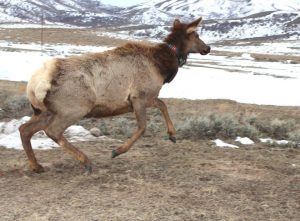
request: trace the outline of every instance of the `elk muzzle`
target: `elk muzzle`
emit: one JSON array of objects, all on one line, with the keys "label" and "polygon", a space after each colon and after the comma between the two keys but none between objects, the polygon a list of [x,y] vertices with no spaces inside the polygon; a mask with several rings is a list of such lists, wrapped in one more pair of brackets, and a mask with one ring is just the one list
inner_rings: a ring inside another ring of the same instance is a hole
[{"label": "elk muzzle", "polygon": [[207,55],[209,52],[210,54],[211,48],[210,46],[206,46],[200,53],[202,55]]}]

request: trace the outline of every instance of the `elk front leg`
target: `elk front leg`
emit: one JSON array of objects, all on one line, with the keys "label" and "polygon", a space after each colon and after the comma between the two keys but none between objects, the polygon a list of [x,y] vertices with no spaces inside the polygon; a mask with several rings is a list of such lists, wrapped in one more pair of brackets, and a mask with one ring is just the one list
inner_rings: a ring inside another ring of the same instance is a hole
[{"label": "elk front leg", "polygon": [[134,133],[131,138],[127,140],[124,144],[117,149],[112,151],[112,158],[114,158],[123,153],[127,152],[137,139],[140,138],[145,131],[146,127],[146,106],[144,100],[144,99],[133,97],[129,100],[131,100],[132,106],[137,120],[137,124],[138,128]]},{"label": "elk front leg", "polygon": [[158,108],[162,113],[166,122],[167,127],[168,129],[169,139],[174,143],[176,143],[176,139],[175,134],[176,136],[176,131],[173,124],[171,120],[168,112],[167,107],[163,101],[157,98],[156,100],[155,98],[154,106]]}]

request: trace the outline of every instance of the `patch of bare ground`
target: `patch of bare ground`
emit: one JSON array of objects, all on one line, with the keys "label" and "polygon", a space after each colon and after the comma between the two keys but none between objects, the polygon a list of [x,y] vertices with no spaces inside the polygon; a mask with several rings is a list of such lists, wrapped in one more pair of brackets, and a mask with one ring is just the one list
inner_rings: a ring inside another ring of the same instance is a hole
[{"label": "patch of bare ground", "polygon": [[[126,40],[122,40],[110,37],[99,36],[100,30],[98,29],[76,29],[48,28],[44,28],[43,31],[43,44],[62,44],[85,45],[99,45],[114,46],[122,44],[126,42]],[[41,43],[41,29],[35,28],[5,28],[0,31],[0,40],[15,42],[26,43],[37,43],[37,44]]]},{"label": "patch of bare ground", "polygon": [[[254,53],[250,53],[250,56],[256,60],[256,61],[275,62],[281,62],[295,64],[300,64],[300,56],[292,55],[286,55],[282,54],[280,55],[272,54]],[[222,51],[214,51],[210,54],[220,56],[235,57],[239,57],[246,52],[240,52]]]},{"label": "patch of bare ground", "polygon": [[[18,82],[10,81],[0,80],[0,86],[1,90],[0,91],[2,94],[2,96],[7,96],[20,95],[24,95],[26,91],[26,83],[24,82]],[[4,100],[2,99],[0,99],[0,102]]]},{"label": "patch of bare ground", "polygon": [[94,168],[93,174],[89,176],[83,176],[83,168],[60,149],[41,151],[36,151],[37,157],[46,168],[46,172],[42,174],[33,174],[27,170],[26,159],[24,152],[15,150],[1,149],[0,160],[1,173],[0,178],[0,192],[1,202],[0,206],[1,220],[123,220],[214,220],[296,220],[300,215],[299,194],[300,172],[300,152],[296,149],[269,148],[257,146],[249,148],[233,149],[221,149],[211,146],[210,142],[202,141],[179,140],[177,144],[173,144],[161,138],[143,138],[126,154],[114,160],[110,159],[110,151],[121,143],[117,141],[87,142],[77,144],[92,160]]},{"label": "patch of bare ground", "polygon": [[252,56],[255,60],[260,61],[278,62],[288,62],[292,64],[300,64],[300,56],[288,55],[279,55],[263,54],[251,53],[251,58]]}]

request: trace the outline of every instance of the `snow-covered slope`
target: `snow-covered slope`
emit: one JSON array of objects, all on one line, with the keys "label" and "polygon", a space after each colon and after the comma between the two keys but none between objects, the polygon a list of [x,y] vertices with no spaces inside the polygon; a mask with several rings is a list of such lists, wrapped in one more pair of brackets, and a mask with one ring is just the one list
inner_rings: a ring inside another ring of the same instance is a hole
[{"label": "snow-covered slope", "polygon": [[257,0],[167,0],[163,1],[155,0],[126,9],[126,13],[131,16],[131,23],[137,23],[145,25],[158,25],[161,27],[150,30],[144,32],[143,36],[140,31],[135,34],[143,37],[147,36],[158,37],[167,33],[167,29],[162,27],[172,23],[175,17],[182,19],[184,21],[188,21],[195,17],[204,16],[204,23],[201,31],[205,38],[212,40],[246,38],[276,36],[289,37],[293,35],[299,36],[300,25],[300,0],[269,0],[265,1]]},{"label": "snow-covered slope", "polygon": [[151,38],[162,39],[167,33],[170,26],[175,18],[179,18],[185,22],[200,16],[204,16],[204,22],[200,31],[205,40],[215,41],[225,39],[235,39],[259,37],[286,38],[294,37],[299,39],[300,33],[300,0],[196,0],[156,0],[126,8],[113,7],[102,4],[100,0],[27,0],[23,1],[19,0],[0,0],[0,23],[19,22],[40,23],[43,16],[46,23],[64,24],[87,27],[113,27],[114,34],[126,34],[136,38]]},{"label": "snow-covered slope", "polygon": [[205,24],[203,26],[201,31],[202,35],[209,39],[213,40],[222,39],[238,39],[257,38],[261,37],[274,38],[290,38],[294,36],[294,38],[299,38],[300,34],[300,12],[276,11],[274,12],[263,12],[255,14],[250,15],[250,16],[237,19],[228,19],[220,21],[218,20],[210,20]]},{"label": "snow-covered slope", "polygon": [[155,16],[159,18],[161,13],[166,14],[177,15],[181,15],[187,17],[196,17],[200,15],[208,19],[228,19],[239,18],[248,16],[262,12],[271,11],[280,11],[295,12],[300,10],[300,0],[268,0],[264,1],[258,0],[163,0],[165,1],[157,0],[152,1],[148,1],[147,3],[131,7],[130,10],[139,11],[143,12],[144,16],[142,17],[137,16],[136,19],[142,18],[142,21],[153,22],[152,18],[147,21],[147,17],[150,18]]},{"label": "snow-covered slope", "polygon": [[[111,6],[103,5],[100,1],[96,0],[84,0],[86,1],[78,0],[24,0],[26,1],[18,0],[0,0],[0,21],[3,23],[15,22],[15,18],[19,21],[34,23],[40,23],[43,17],[44,22],[49,23],[60,23],[79,26],[96,26],[101,24],[110,25],[121,22],[123,20],[117,17],[113,15],[121,9]],[[5,15],[9,17],[3,17],[2,15]]]}]

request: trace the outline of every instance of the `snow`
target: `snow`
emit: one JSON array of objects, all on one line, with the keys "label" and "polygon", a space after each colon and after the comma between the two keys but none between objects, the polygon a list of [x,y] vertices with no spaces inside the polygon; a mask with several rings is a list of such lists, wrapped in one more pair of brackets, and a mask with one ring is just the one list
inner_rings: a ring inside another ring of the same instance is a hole
[{"label": "snow", "polygon": [[[229,20],[233,25],[225,31],[223,30],[218,30],[218,23],[206,24],[203,30],[199,29],[203,38],[212,41],[216,42],[220,40],[239,39],[243,39],[260,37],[264,37],[280,35],[290,35],[294,38],[299,40],[299,33],[296,28],[289,28],[288,23],[289,22],[296,19],[294,18],[289,20],[281,24],[274,22],[274,21],[278,20],[276,13],[272,13],[270,19],[266,15],[263,20],[253,20],[249,19],[245,20],[241,20],[236,22]],[[282,13],[281,17],[286,17],[286,14]],[[223,21],[222,24],[224,25],[228,21]]]},{"label": "snow", "polygon": [[[41,29],[41,24],[24,23],[19,23],[15,22],[17,23],[4,24],[0,24],[0,28],[11,28],[15,29],[32,28]],[[43,27],[44,29],[49,28],[55,28],[60,29],[58,28],[65,29],[82,29],[82,27],[79,27],[66,24],[61,24],[55,23],[57,24],[44,24]]]},{"label": "snow", "polygon": [[[64,57],[83,53],[92,52],[100,52],[111,49],[107,47],[83,46],[77,46],[64,44],[52,45],[47,44],[43,46],[43,52],[41,52],[41,46],[37,44],[22,44],[0,41],[0,49],[3,48],[7,49],[16,50],[17,52],[4,51],[0,51],[0,55],[1,59],[0,64],[0,79],[6,80],[17,81],[28,81],[33,73],[46,61],[52,57]],[[14,65],[17,63],[19,65]]]},{"label": "snow", "polygon": [[249,138],[247,137],[237,137],[235,140],[235,141],[240,143],[244,145],[251,145],[255,143]]},{"label": "snow", "polygon": [[122,7],[126,7],[131,6],[137,4],[146,2],[148,0],[132,0],[128,1],[112,0],[101,0],[101,3],[115,6]]},{"label": "snow", "polygon": [[269,138],[262,138],[258,139],[263,143],[266,143],[273,142],[273,139]]},{"label": "snow", "polygon": [[[117,17],[123,16],[124,20],[128,19],[128,29],[127,33],[135,37],[146,36],[153,38],[161,37],[168,33],[164,27],[171,25],[175,17],[179,18],[183,21],[187,22],[196,17],[201,15],[206,20],[214,19],[215,20],[204,25],[208,30],[203,33],[204,37],[211,40],[250,38],[266,36],[279,35],[297,34],[297,27],[289,24],[300,16],[300,7],[299,0],[282,1],[272,0],[264,1],[263,3],[259,0],[242,1],[230,0],[172,0],[166,1],[157,0],[151,1],[120,10]],[[107,20],[116,16],[114,11],[105,10],[101,7],[93,7],[92,11],[78,1],[54,1],[56,0],[45,1],[37,0],[33,1],[6,1],[9,5],[0,10],[0,22],[8,23],[15,22],[31,22],[40,23],[40,13],[42,8],[53,17],[62,16],[60,20],[65,20],[70,16],[83,15],[83,11],[85,16],[80,22],[73,21],[81,26],[87,21],[90,26],[95,17],[99,18],[103,17]],[[261,12],[270,12],[269,15],[260,16],[246,17]],[[130,25],[138,25],[143,25],[140,30],[133,30],[129,28]],[[218,29],[219,24],[229,26],[225,30],[222,28]],[[27,18],[26,13],[27,11],[36,15]],[[134,4],[124,1],[118,5],[124,5]],[[24,21],[13,16],[14,15],[28,20]],[[146,27],[149,25],[155,25],[155,27]],[[299,35],[294,37],[299,39]],[[108,24],[105,22],[104,27]],[[62,26],[67,26],[61,23]]]},{"label": "snow", "polygon": [[[22,145],[18,129],[22,124],[28,121],[31,118],[26,116],[20,119],[14,119],[8,122],[0,122],[0,146],[3,146],[7,148],[22,149]],[[71,142],[98,140],[108,139],[104,136],[96,138],[90,132],[81,126],[76,125],[72,125],[65,131],[64,136]],[[35,134],[31,140],[32,145],[33,149],[50,149],[59,146],[46,136],[43,131],[42,131]]]},{"label": "snow", "polygon": [[[166,84],[162,89],[160,93],[160,97],[171,98],[208,99],[229,99],[244,103],[292,106],[300,106],[300,102],[299,98],[300,90],[299,86],[300,82],[299,69],[285,70],[276,69],[271,71],[262,67],[256,69],[257,74],[250,67],[248,70],[242,65],[242,61],[235,61],[242,66],[237,69],[230,67],[227,69],[218,64],[212,66],[204,64],[199,67],[189,67],[181,68],[175,78],[170,84]],[[280,77],[274,77],[272,73],[288,74],[285,77],[293,77],[285,79]],[[290,65],[286,68],[290,69]]]},{"label": "snow", "polygon": [[[63,44],[54,44],[56,45],[48,44],[44,44],[42,49],[44,55],[49,55],[56,56],[58,55],[67,56],[84,53],[91,52],[102,52],[110,49],[109,47],[99,46],[87,46]],[[8,48],[22,50],[26,50],[39,51],[41,50],[41,46],[42,45],[33,43],[29,44],[25,44],[9,42],[5,41],[0,41],[0,51],[2,47],[4,48]]]},{"label": "snow", "polygon": [[275,141],[277,144],[281,145],[285,145],[289,143],[289,141],[287,140],[279,140]]},{"label": "snow", "polygon": [[226,148],[226,147],[231,148],[240,148],[238,146],[231,144],[226,143],[223,141],[219,139],[217,139],[213,141],[217,147],[221,147]]},{"label": "snow", "polygon": [[3,23],[8,21],[13,22],[22,22],[22,20],[18,18],[8,15],[4,12],[3,13],[0,9],[0,23]]},{"label": "snow", "polygon": [[[300,17],[300,4],[299,0],[295,0],[280,2],[273,0],[264,1],[263,3],[259,0],[242,1],[230,0],[171,0],[167,1],[155,0],[129,8],[125,13],[134,15],[131,19],[132,23],[139,24],[156,25],[156,28],[149,28],[146,32],[149,32],[148,37],[157,38],[157,25],[164,25],[169,27],[173,22],[174,18],[179,18],[184,22],[190,22],[192,18],[199,16],[203,17],[205,21],[210,20],[204,23],[202,37],[215,41],[233,39],[241,39],[279,35],[294,35],[295,38],[299,39],[299,32],[296,24],[290,25]],[[141,31],[146,31],[142,28],[143,29],[129,32],[131,36],[139,37]],[[163,29],[159,37],[163,36],[167,34],[167,30]],[[266,14],[256,15],[262,12],[267,12]]]},{"label": "snow", "polygon": [[214,50],[218,51],[222,50],[223,51],[227,51],[244,52],[245,54],[252,53],[274,54],[282,55],[286,54],[287,55],[300,55],[300,41],[296,39],[297,40],[286,40],[281,42],[263,43],[260,45],[249,45],[248,46],[249,42],[243,42],[245,43],[240,42],[239,44],[229,46],[215,47]]},{"label": "snow", "polygon": [[275,140],[271,138],[260,138],[260,140],[262,143],[266,143],[275,144],[273,143],[280,145],[285,145],[289,143],[291,141],[285,140]]},{"label": "snow", "polygon": [[[200,15],[208,19],[213,19],[236,18],[245,17],[254,14],[266,11],[277,11],[296,12],[300,10],[299,0],[291,0],[287,1],[283,0],[270,0],[266,1],[256,0],[247,1],[225,0],[197,0],[199,1],[191,0],[167,0],[169,1],[154,0],[135,6],[134,9],[144,9],[146,13],[157,14],[156,17],[160,17],[160,13],[157,13],[157,11],[161,11],[166,12],[170,14],[177,15],[181,15],[181,17],[185,17],[189,15]],[[151,23],[151,20],[147,20],[148,24]]]}]

